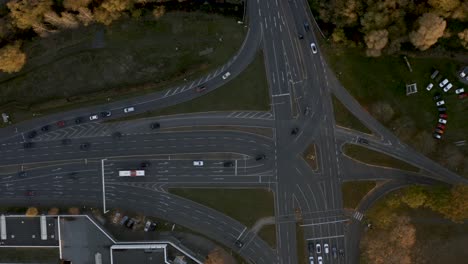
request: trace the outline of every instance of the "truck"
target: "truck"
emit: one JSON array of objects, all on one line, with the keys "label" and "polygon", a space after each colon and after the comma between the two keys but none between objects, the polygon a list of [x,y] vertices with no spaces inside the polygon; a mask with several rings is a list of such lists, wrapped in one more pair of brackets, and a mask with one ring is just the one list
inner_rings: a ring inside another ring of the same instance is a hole
[{"label": "truck", "polygon": [[145,176],[145,170],[120,170],[119,173],[119,177],[130,177],[141,176]]}]

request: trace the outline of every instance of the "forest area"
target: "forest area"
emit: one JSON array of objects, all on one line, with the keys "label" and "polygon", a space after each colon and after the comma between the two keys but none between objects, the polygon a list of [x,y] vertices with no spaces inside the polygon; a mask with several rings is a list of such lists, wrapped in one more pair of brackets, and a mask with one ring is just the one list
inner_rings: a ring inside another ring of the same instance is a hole
[{"label": "forest area", "polygon": [[421,0],[417,1],[405,0],[385,0],[381,1],[369,0],[337,0],[333,1],[323,0],[308,0],[320,27],[324,33],[333,43],[366,49],[366,56],[377,57],[383,54],[396,54],[401,51],[425,51],[439,46],[442,51],[455,51],[462,52],[468,48],[468,0]]}]

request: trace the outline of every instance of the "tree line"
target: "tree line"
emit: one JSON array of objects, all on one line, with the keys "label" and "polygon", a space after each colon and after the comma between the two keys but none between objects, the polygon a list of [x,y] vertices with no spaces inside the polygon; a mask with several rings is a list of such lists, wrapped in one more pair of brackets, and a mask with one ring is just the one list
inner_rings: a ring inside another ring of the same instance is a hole
[{"label": "tree line", "polygon": [[457,46],[461,49],[468,49],[468,0],[424,0],[420,1],[402,0],[337,0],[333,1],[325,0],[309,0],[313,12],[321,27],[334,43],[362,46],[366,48],[366,55],[375,57],[379,56],[384,52],[391,54],[400,51],[403,45],[410,43],[416,49],[423,51],[428,49],[444,39],[448,42],[457,42],[447,44],[452,48]]}]

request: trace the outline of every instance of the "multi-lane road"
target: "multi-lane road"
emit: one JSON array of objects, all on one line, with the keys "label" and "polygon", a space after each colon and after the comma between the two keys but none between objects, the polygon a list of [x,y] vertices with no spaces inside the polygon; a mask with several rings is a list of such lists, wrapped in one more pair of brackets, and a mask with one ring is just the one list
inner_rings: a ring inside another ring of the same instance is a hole
[{"label": "multi-lane road", "polygon": [[[356,263],[358,258],[359,225],[367,207],[361,205],[351,217],[343,212],[341,184],[345,180],[378,179],[390,180],[389,188],[395,188],[412,183],[428,184],[435,180],[451,183],[466,182],[463,178],[435,163],[399,141],[393,134],[371,117],[339,83],[321,53],[314,32],[312,16],[305,0],[248,0],[247,5],[248,34],[240,50],[232,59],[215,71],[201,78],[164,91],[130,99],[43,117],[0,129],[0,196],[3,205],[27,204],[103,206],[137,211],[156,216],[193,229],[235,250],[251,263],[304,263],[309,256],[298,256],[298,246],[305,247],[310,243],[314,249],[317,244],[343,250],[344,254],[335,258],[330,254],[305,251],[317,262],[319,256],[324,257],[324,263]],[[123,108],[134,105],[136,114],[187,101],[205,94],[195,92],[196,87],[203,84],[209,92],[221,86],[243,71],[253,59],[259,48],[263,50],[271,100],[271,111],[265,112],[247,111],[198,113],[122,122],[105,123],[87,120],[88,115],[111,110],[113,119],[123,116]],[[266,188],[275,193],[275,215],[277,231],[277,248],[273,250],[251,230],[234,219],[214,210],[168,193],[168,187],[233,187]],[[400,158],[422,169],[424,173],[408,173],[396,170],[368,166],[349,159],[341,154],[341,145],[345,143],[357,144],[358,137],[369,139],[367,147]],[[369,135],[336,127],[330,94],[333,94],[374,133]],[[146,168],[147,176],[134,178],[116,177],[119,170],[138,167],[143,160],[152,164]],[[304,161],[303,154],[310,144],[316,144],[318,169],[314,170]],[[67,126],[41,132],[40,127],[54,123],[65,119]],[[193,167],[192,160],[204,160],[204,167]],[[158,129],[151,129],[150,125],[156,121],[162,126]],[[38,135],[29,140],[28,133],[38,130]],[[221,77],[227,70],[232,74],[226,80]],[[85,117],[79,125],[73,121],[78,117]],[[310,43],[315,43],[318,50],[314,54]],[[240,248],[235,245],[237,239],[245,244]],[[233,167],[224,167],[226,161],[233,162]],[[33,145],[25,149],[24,143],[31,141]],[[260,155],[265,155],[265,159],[255,160]],[[27,195],[31,190],[35,191],[33,197]],[[381,194],[389,189],[382,189]]]}]

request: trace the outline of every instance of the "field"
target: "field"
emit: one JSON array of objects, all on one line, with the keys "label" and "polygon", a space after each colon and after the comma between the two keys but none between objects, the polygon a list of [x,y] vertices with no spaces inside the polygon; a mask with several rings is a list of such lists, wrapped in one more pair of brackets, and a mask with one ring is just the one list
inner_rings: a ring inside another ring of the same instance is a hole
[{"label": "field", "polygon": [[0,74],[0,110],[10,113],[14,122],[37,115],[116,100],[163,89],[171,85],[182,82],[184,78],[191,79],[200,76],[225,63],[236,53],[245,37],[245,28],[237,24],[235,17],[224,17],[219,15],[194,12],[190,13],[170,12],[157,21],[149,18],[119,20],[108,27],[96,25],[63,32],[47,38],[33,40],[25,43],[24,48],[28,56],[28,61],[24,69],[15,75]]},{"label": "field", "polygon": [[274,249],[276,248],[276,225],[272,224],[268,225],[266,225],[261,228],[258,234],[260,238],[261,238],[266,242]]},{"label": "field", "polygon": [[377,151],[372,150],[358,145],[352,144],[345,144],[343,148],[343,153],[348,156],[352,158],[368,164],[379,166],[394,168],[409,171],[415,172],[419,172],[418,168],[403,161],[392,157]]},{"label": "field", "polygon": [[334,95],[332,98],[334,110],[335,120],[337,125],[347,128],[353,129],[364,133],[371,134],[372,132],[365,126],[350,112],[345,107]]},{"label": "field", "polygon": [[353,181],[351,182],[345,182],[342,184],[343,204],[344,208],[353,209],[357,207],[364,196],[376,186],[376,182],[372,181]]},{"label": "field", "polygon": [[58,263],[59,259],[59,251],[58,247],[56,248],[0,248],[0,262],[5,263],[40,263],[38,262],[45,263]]},{"label": "field", "polygon": [[[369,112],[406,143],[431,158],[459,173],[468,175],[468,160],[464,157],[468,156],[468,145],[457,146],[453,143],[464,139],[468,131],[468,123],[465,118],[468,111],[468,100],[460,100],[454,93],[454,88],[467,87],[458,81],[457,74],[463,63],[455,59],[434,57],[407,57],[413,71],[410,72],[402,56],[396,56],[384,55],[378,58],[368,58],[360,51],[354,48],[332,47],[327,43],[324,49],[327,59],[343,85]],[[442,140],[438,141],[432,138],[432,134],[439,118],[437,109],[432,98],[436,92],[441,93],[447,109],[448,123]],[[446,77],[455,86],[448,93],[444,93],[438,86],[439,81]],[[418,93],[406,96],[406,84],[417,83]],[[441,72],[435,80],[429,79],[434,68]],[[431,81],[435,87],[429,92],[425,88]]]},{"label": "field", "polygon": [[235,219],[248,227],[252,227],[255,222],[262,217],[274,216],[274,200],[273,193],[262,189],[210,189],[188,188],[171,188],[168,192],[180,196],[214,209]]}]

